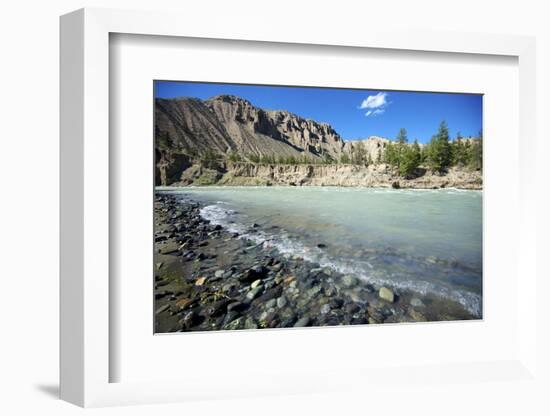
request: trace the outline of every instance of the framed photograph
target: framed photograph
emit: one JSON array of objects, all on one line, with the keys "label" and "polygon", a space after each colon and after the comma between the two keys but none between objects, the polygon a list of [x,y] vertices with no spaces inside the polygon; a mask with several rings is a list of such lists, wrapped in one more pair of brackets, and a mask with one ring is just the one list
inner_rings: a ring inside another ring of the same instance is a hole
[{"label": "framed photograph", "polygon": [[482,319],[482,94],[469,94],[161,81],[155,80],[155,333],[175,332],[349,325]]},{"label": "framed photograph", "polygon": [[281,32],[269,25],[243,36],[234,35],[229,24],[206,30],[198,21],[181,26],[179,17],[171,14],[84,9],[61,18],[61,397],[82,407],[280,394],[385,389],[378,382],[399,378],[403,384],[496,381],[535,381],[536,324],[528,318],[535,312],[534,219],[529,214],[534,202],[526,169],[534,164],[535,117],[534,39],[521,37],[375,30],[365,37],[346,29],[328,40],[322,30]]}]

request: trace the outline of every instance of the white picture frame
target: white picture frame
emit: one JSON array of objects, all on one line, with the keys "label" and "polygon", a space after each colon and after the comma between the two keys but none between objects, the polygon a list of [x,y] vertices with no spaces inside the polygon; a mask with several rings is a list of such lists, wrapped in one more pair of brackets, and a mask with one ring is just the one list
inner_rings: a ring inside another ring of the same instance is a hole
[{"label": "white picture frame", "polygon": [[177,382],[110,383],[110,363],[117,358],[110,349],[110,309],[112,300],[109,295],[110,182],[109,133],[109,36],[115,33],[143,35],[216,39],[287,44],[422,51],[446,54],[503,55],[517,58],[519,67],[519,137],[523,144],[517,154],[519,167],[518,218],[514,218],[519,228],[517,273],[521,272],[523,285],[517,291],[518,346],[515,355],[506,360],[465,363],[446,362],[436,366],[418,364],[411,379],[427,383],[455,380],[477,383],[487,380],[537,381],[536,336],[536,292],[537,279],[535,242],[536,219],[531,213],[535,212],[535,190],[527,170],[536,165],[535,42],[533,38],[515,36],[461,33],[441,33],[388,29],[371,29],[367,35],[345,27],[336,34],[328,34],[320,28],[310,27],[307,31],[291,27],[281,31],[276,25],[268,23],[252,27],[243,35],[234,32],[234,21],[211,27],[196,19],[184,19],[176,14],[98,9],[82,9],[61,17],[61,340],[61,398],[82,407],[181,401],[205,398],[226,398],[258,395],[326,392],[373,386],[371,381],[401,377],[404,370],[383,368],[370,371],[368,376],[360,369],[342,368],[335,379],[349,382],[321,382],[317,374],[272,374],[264,384],[252,381],[230,386],[197,379],[183,379]]}]

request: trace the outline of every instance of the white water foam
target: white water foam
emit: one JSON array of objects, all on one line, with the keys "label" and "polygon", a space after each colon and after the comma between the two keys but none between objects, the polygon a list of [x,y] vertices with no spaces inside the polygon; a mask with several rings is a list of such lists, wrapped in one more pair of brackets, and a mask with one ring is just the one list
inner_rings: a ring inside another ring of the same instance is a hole
[{"label": "white water foam", "polygon": [[252,233],[247,225],[239,221],[235,211],[218,205],[207,205],[200,210],[200,215],[215,225],[220,225],[228,231],[239,234],[239,238],[244,238],[259,244],[263,244],[267,247],[274,247],[284,256],[297,256],[309,262],[317,263],[322,267],[328,267],[340,273],[347,274],[352,274],[369,283],[388,286],[398,289],[409,290],[425,295],[432,293],[437,296],[455,301],[461,304],[464,308],[477,317],[481,317],[481,296],[474,293],[450,288],[430,282],[423,281],[399,280],[374,276],[369,270],[374,268],[370,263],[358,261],[350,262],[336,259],[317,247],[310,247],[297,240],[291,238],[284,231],[279,234],[271,234],[261,230]]}]

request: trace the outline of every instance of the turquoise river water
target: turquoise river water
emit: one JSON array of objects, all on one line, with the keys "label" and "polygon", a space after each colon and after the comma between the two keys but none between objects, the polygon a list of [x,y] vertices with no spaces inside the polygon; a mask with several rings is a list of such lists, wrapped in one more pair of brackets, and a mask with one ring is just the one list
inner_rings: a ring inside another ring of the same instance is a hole
[{"label": "turquoise river water", "polygon": [[[355,274],[366,282],[388,285],[397,288],[409,289],[425,294],[429,292],[457,301],[476,316],[481,316],[482,274],[482,192],[451,189],[437,190],[401,190],[370,188],[310,187],[186,187],[182,188],[165,188],[178,193],[182,193],[204,204],[200,215],[213,222],[253,240],[277,247],[282,254],[296,255],[347,274]],[[253,224],[259,225],[250,233]]]}]

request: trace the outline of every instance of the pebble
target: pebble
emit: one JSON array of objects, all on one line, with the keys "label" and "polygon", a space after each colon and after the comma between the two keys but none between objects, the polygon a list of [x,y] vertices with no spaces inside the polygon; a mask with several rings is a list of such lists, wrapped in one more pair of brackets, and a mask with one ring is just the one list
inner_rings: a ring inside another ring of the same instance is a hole
[{"label": "pebble", "polygon": [[159,314],[169,309],[170,305],[168,304],[166,304],[160,307],[156,310],[156,314]]},{"label": "pebble", "polygon": [[258,297],[263,289],[263,287],[264,286],[261,285],[257,286],[251,290],[246,294],[246,298],[250,301],[254,300],[257,296]]},{"label": "pebble", "polygon": [[277,299],[277,307],[279,308],[283,308],[287,305],[287,301],[286,297],[282,296]]},{"label": "pebble", "polygon": [[331,309],[329,304],[325,304],[321,307],[320,312],[322,314],[327,314],[329,313]]},{"label": "pebble", "polygon": [[357,285],[358,281],[358,280],[355,276],[351,275],[344,275],[341,280],[343,286],[349,288]]},{"label": "pebble", "polygon": [[184,309],[193,303],[193,300],[188,298],[185,298],[178,300],[175,305],[178,308],[176,309],[182,310]]},{"label": "pebble", "polygon": [[418,298],[412,298],[410,301],[410,305],[414,307],[423,307],[424,305],[424,303]]},{"label": "pebble", "polygon": [[176,242],[175,241],[171,241],[162,246],[159,250],[159,254],[167,255],[179,253],[178,246]]},{"label": "pebble", "polygon": [[244,326],[245,329],[257,329],[258,327],[257,323],[251,318],[247,318],[245,321]]},{"label": "pebble", "polygon": [[385,287],[381,287],[379,291],[379,296],[380,298],[389,302],[392,303],[394,302],[395,298],[393,291],[390,289]]},{"label": "pebble", "polygon": [[310,318],[306,316],[305,316],[301,318],[294,324],[294,327],[307,327],[310,322]]},{"label": "pebble", "polygon": [[221,270],[216,270],[215,275],[216,278],[222,278],[224,276],[225,272],[226,271],[219,269]]},{"label": "pebble", "polygon": [[252,282],[253,283],[249,286],[253,289],[257,287],[257,286],[261,284],[261,279],[259,279]]},{"label": "pebble", "polygon": [[414,309],[409,309],[409,314],[412,319],[417,322],[422,322],[426,321],[426,319],[424,315]]}]

